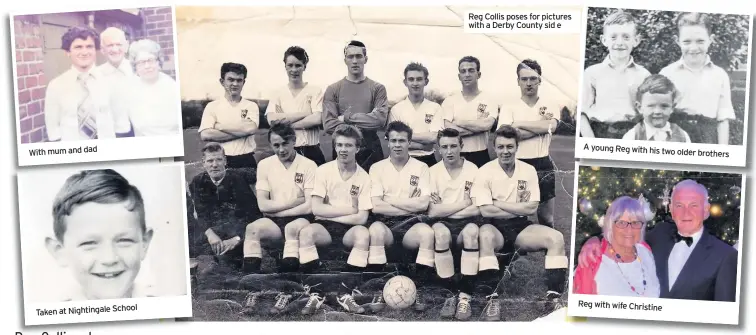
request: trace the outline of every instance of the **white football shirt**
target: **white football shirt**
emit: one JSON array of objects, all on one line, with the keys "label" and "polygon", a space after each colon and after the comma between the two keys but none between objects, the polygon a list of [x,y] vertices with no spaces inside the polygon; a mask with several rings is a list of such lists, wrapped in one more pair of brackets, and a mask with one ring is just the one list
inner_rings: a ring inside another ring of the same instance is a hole
[{"label": "white football shirt", "polygon": [[[250,120],[259,126],[259,106],[254,102],[242,98],[240,102],[232,105],[225,97],[208,103],[204,110],[198,132],[215,127],[216,123],[227,124],[231,125],[240,124],[243,119]],[[226,155],[232,156],[236,156],[254,152],[256,148],[256,144],[254,138],[254,134],[249,136],[221,143]]]},{"label": "white football shirt", "polygon": [[[443,111],[440,105],[425,98],[417,109],[407,97],[392,107],[388,118],[388,122],[399,121],[403,122],[413,129],[413,133],[437,132],[444,128]],[[414,157],[430,155],[434,153],[433,149],[429,151],[423,150],[410,150],[410,155]]]},{"label": "white football shirt", "polygon": [[[515,160],[515,166],[513,174],[510,178],[499,164],[498,159],[490,162],[482,166],[479,170],[473,185],[473,189],[472,194],[475,200],[475,206],[492,205],[494,200],[517,203],[539,201],[540,197],[540,193],[538,176],[534,167],[526,163],[519,160]],[[525,199],[528,190],[530,194],[529,199]]]},{"label": "white football shirt", "polygon": [[316,170],[314,185],[312,195],[321,197],[327,199],[327,203],[335,206],[352,207],[352,196],[358,196],[358,210],[369,210],[373,208],[370,196],[370,186],[371,188],[370,176],[358,165],[357,170],[349,179],[343,180],[339,171],[337,161],[331,161],[320,166]]},{"label": "white football shirt", "polygon": [[[269,117],[271,113],[294,114],[305,113],[318,113],[322,112],[323,98],[323,92],[320,87],[307,83],[297,95],[293,95],[288,85],[276,90],[271,97],[269,106],[266,110],[266,117]],[[295,129],[296,137],[295,147],[318,145],[320,142],[320,129],[316,127],[308,129]]]},{"label": "white football shirt", "polygon": [[[561,111],[565,104],[560,103],[547,100],[541,97],[534,106],[530,106],[520,99],[509,104],[502,106],[499,119],[497,125],[497,129],[504,124],[511,125],[516,121],[536,121],[557,119],[561,119]],[[552,138],[551,133],[546,133],[519,142],[516,158],[525,159],[545,157],[549,155],[549,151]],[[551,129],[552,133],[556,129]]]},{"label": "white football shirt", "polygon": [[[371,187],[371,196],[378,197],[387,196],[399,198],[410,198],[414,193],[416,198],[418,196],[430,196],[430,182],[429,169],[426,164],[414,158],[410,157],[405,166],[398,170],[394,167],[389,158],[380,161],[372,165],[370,169]],[[419,189],[419,193],[415,192]]]},{"label": "white football shirt", "polygon": [[[474,99],[467,101],[461,92],[456,92],[445,99],[442,105],[444,116],[444,120],[452,122],[460,120],[474,120],[483,119],[491,117],[497,120],[499,112],[499,104],[497,99],[491,94],[481,91]],[[462,152],[475,152],[487,149],[489,130],[472,136],[463,137],[463,147]]]},{"label": "white football shirt", "polygon": [[439,162],[430,168],[430,191],[438,193],[441,198],[443,204],[463,202],[467,193],[472,198],[471,191],[479,168],[472,162],[465,160],[461,172],[457,177],[453,179],[446,168],[443,161]]},{"label": "white football shirt", "polygon": [[271,200],[278,201],[290,201],[295,199],[307,189],[313,189],[314,183],[315,173],[317,166],[313,161],[297,153],[294,160],[288,169],[284,166],[279,157],[275,155],[265,158],[258,163],[256,189],[259,191],[265,191],[270,192]]}]

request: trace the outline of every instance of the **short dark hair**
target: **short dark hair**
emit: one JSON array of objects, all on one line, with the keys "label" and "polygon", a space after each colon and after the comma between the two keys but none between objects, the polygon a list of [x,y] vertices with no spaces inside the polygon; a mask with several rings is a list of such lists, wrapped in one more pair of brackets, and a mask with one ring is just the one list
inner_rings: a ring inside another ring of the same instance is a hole
[{"label": "short dark hair", "polygon": [[300,61],[306,66],[307,65],[309,61],[309,57],[306,51],[302,48],[298,46],[291,46],[286,50],[284,54],[283,61],[285,64],[288,57],[289,56],[293,56]]},{"label": "short dark hair", "polygon": [[350,46],[354,46],[359,47],[362,49],[364,57],[365,56],[367,56],[367,50],[366,46],[363,42],[355,40],[351,40],[344,48],[344,54],[346,57],[346,51]]},{"label": "short dark hair", "polygon": [[412,139],[413,131],[411,127],[410,127],[405,123],[401,121],[393,121],[388,124],[385,134],[387,140],[389,137],[389,133],[393,131],[396,132],[402,132],[407,133],[408,137],[408,141]]},{"label": "short dark hair", "polygon": [[519,142],[520,138],[519,133],[516,128],[506,124],[504,124],[495,131],[495,138],[502,137],[512,139],[514,139],[516,145],[519,145]]},{"label": "short dark hair", "polygon": [[237,63],[229,62],[225,63],[223,63],[221,67],[220,74],[221,79],[225,79],[225,75],[230,72],[239,74],[243,75],[243,78],[246,79],[247,75],[247,69],[245,65]]},{"label": "short dark hair", "polygon": [[289,124],[279,123],[274,123],[270,128],[268,132],[268,141],[270,144],[271,134],[275,134],[279,136],[288,142],[295,142],[296,138],[296,134],[294,129]]},{"label": "short dark hair", "polygon": [[427,82],[429,79],[429,72],[427,68],[421,63],[417,62],[412,62],[406,66],[404,70],[404,75],[406,79],[406,77],[408,72],[411,71],[422,71]]},{"label": "short dark hair", "polygon": [[479,59],[473,56],[465,56],[461,58],[458,63],[458,68],[464,62],[470,62],[475,64],[476,66],[476,71],[479,72],[481,67]]},{"label": "short dark hair", "polygon": [[225,151],[221,144],[216,142],[208,142],[203,146],[202,151],[202,156],[204,161],[204,158],[207,153],[211,153],[220,152],[225,156]]},{"label": "short dark hair", "polygon": [[679,94],[673,82],[662,74],[654,74],[645,78],[638,88],[636,94],[635,98],[637,102],[641,102],[642,97],[644,93],[661,94],[671,94],[673,101],[677,101]]},{"label": "short dark hair", "polygon": [[540,77],[542,74],[542,70],[540,65],[536,60],[530,59],[525,59],[518,64],[516,69],[518,78],[519,78],[519,71],[523,69],[530,69],[534,70]]},{"label": "short dark hair", "polygon": [[99,35],[94,29],[87,27],[75,27],[77,26],[69,28],[62,36],[61,39],[61,48],[69,53],[72,43],[77,39],[86,40],[91,37],[93,39],[95,47],[98,51],[100,48],[100,40]]},{"label": "short dark hair", "polygon": [[712,30],[712,25],[711,20],[709,15],[704,13],[689,12],[685,12],[678,15],[675,21],[677,26],[678,30],[686,26],[701,26],[705,28],[709,34]]},{"label": "short dark hair", "polygon": [[144,233],[146,229],[144,202],[140,191],[120,174],[112,169],[101,169],[99,170],[85,170],[77,173],[67,178],[63,186],[54,199],[52,211],[53,217],[53,229],[56,238],[62,243],[67,228],[65,220],[77,206],[92,202],[100,204],[109,204],[124,203],[127,210],[131,212],[135,212],[138,216],[140,227]]},{"label": "short dark hair", "polygon": [[332,135],[332,144],[335,144],[336,136],[341,136],[350,138],[355,139],[357,147],[362,147],[363,137],[361,130],[355,126],[347,124],[342,124],[337,126]]},{"label": "short dark hair", "polygon": [[460,144],[462,144],[462,138],[458,130],[451,128],[445,128],[437,132],[437,144],[440,144],[440,140],[442,137],[453,138],[458,138]]}]

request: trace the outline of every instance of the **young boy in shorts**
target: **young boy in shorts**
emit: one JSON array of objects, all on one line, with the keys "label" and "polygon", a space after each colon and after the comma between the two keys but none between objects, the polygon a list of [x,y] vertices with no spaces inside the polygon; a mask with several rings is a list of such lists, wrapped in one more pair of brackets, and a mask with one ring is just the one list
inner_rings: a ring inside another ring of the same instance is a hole
[{"label": "young boy in shorts", "polygon": [[621,138],[635,123],[636,113],[634,107],[633,99],[638,86],[651,73],[642,66],[634,62],[631,52],[640,43],[635,19],[628,12],[618,11],[609,15],[604,22],[601,42],[610,52],[603,62],[590,66],[585,70],[583,82],[583,96],[581,105],[580,128],[581,136],[585,137],[608,138]]},{"label": "young boy in shorts", "polygon": [[682,13],[677,17],[676,22],[678,29],[677,45],[680,47],[682,58],[662,69],[659,73],[670,79],[680,93],[680,99],[673,114],[670,119],[689,132],[693,143],[729,144],[729,121],[735,119],[735,114],[731,99],[730,79],[725,70],[712,63],[708,51],[714,36],[711,32],[711,23],[708,15],[699,13]]},{"label": "young boy in shorts", "polygon": [[153,236],[153,230],[146,226],[144,202],[140,191],[116,171],[109,169],[103,170],[86,170],[70,176],[56,196],[53,205],[53,225],[54,237],[46,238],[45,243],[48,250],[61,266],[69,268],[80,288],[70,296],[66,301],[132,298],[154,296],[150,289],[135,284],[135,280],[139,272]]},{"label": "young boy in shorts", "polygon": [[656,74],[647,77],[639,87],[636,100],[636,105],[639,112],[643,115],[643,119],[625,134],[622,139],[627,140],[662,141],[669,142],[691,142],[690,138],[687,133],[677,125],[669,122],[670,115],[672,114],[678,94],[673,83],[667,78],[662,75]]}]

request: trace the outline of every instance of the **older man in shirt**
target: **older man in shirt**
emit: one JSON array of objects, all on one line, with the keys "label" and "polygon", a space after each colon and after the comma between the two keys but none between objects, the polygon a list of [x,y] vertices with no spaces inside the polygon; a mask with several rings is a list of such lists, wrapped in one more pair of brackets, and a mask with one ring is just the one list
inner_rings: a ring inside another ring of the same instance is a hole
[{"label": "older man in shirt", "polygon": [[121,124],[128,119],[115,117],[112,107],[113,102],[107,85],[103,85],[103,74],[95,67],[96,53],[99,43],[99,36],[93,29],[86,27],[72,27],[61,37],[61,44],[72,64],[71,68],[49,82],[47,89],[44,110],[48,141],[64,141],[111,138],[124,136],[127,134],[117,134],[116,129],[129,129],[128,125]]}]

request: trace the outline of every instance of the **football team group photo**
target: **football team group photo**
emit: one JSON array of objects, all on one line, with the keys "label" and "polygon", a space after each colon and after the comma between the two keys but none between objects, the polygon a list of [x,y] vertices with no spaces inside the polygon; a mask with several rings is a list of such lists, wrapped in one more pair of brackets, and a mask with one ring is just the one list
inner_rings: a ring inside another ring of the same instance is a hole
[{"label": "football team group photo", "polygon": [[[551,155],[555,145],[567,169],[572,168],[575,100],[563,93],[572,89],[558,86],[564,71],[546,50],[534,50],[530,55],[495,64],[498,55],[482,54],[473,47],[456,57],[416,51],[404,60],[385,60],[388,51],[374,40],[393,33],[389,30],[360,34],[336,43],[337,33],[323,46],[313,46],[324,39],[301,32],[302,37],[268,44],[250,56],[234,49],[236,42],[231,16],[238,13],[178,7],[180,63],[183,68],[197,68],[182,85],[187,181],[187,202],[195,320],[307,320],[320,317],[342,321],[362,319],[532,321],[562,309],[566,300],[570,216],[557,214],[557,193],[569,198],[560,170]],[[247,22],[258,35],[251,40],[262,45],[273,23]],[[464,42],[483,50],[497,44],[484,40]],[[228,19],[228,24],[202,25],[208,17]],[[293,20],[290,30],[301,31],[311,22]],[[203,39],[220,29],[226,32],[221,40]],[[228,51],[208,55],[204,48]],[[471,39],[459,29],[457,39]],[[394,67],[396,74],[380,74]]]}]

